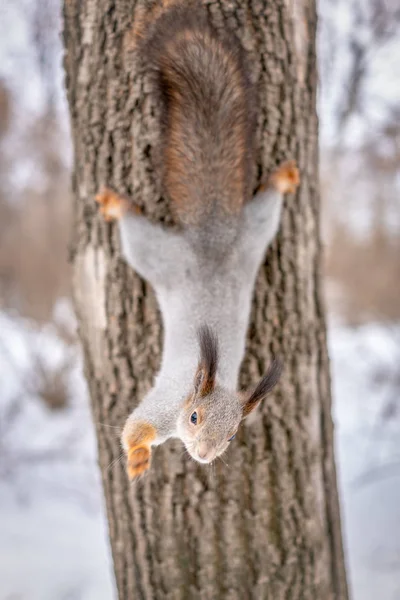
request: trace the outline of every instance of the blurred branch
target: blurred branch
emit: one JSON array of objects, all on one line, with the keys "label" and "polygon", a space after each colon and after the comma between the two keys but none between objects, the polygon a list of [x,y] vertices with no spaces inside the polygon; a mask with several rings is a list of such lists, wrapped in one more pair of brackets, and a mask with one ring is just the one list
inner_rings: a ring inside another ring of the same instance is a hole
[{"label": "blurred branch", "polygon": [[352,485],[353,489],[359,490],[366,486],[388,478],[400,476],[400,460],[389,463],[372,468],[364,473],[353,480]]},{"label": "blurred branch", "polygon": [[338,112],[338,125],[339,133],[343,131],[351,115],[360,110],[360,100],[361,90],[367,67],[366,64],[366,47],[358,40],[353,38],[350,42],[350,50],[352,58],[352,62],[349,71],[345,88],[345,93],[343,93],[342,102]]},{"label": "blurred branch", "polygon": [[[399,39],[400,19],[400,9],[397,0],[370,0],[361,3],[357,0],[348,0],[334,4],[328,0],[320,0],[321,28],[320,50],[322,70],[322,85],[323,93],[329,93],[336,87],[341,87],[334,109],[337,121],[336,125],[337,145],[342,143],[346,127],[352,116],[363,114],[364,101],[366,93],[365,86],[374,59],[382,48]],[[342,20],[347,23],[347,19],[351,20],[351,26],[342,27]],[[384,90],[381,90],[380,100],[385,101]],[[336,48],[340,45],[342,51],[339,56]],[[395,65],[395,51],[393,57]]]},{"label": "blurred branch", "polygon": [[0,79],[0,142],[9,128],[11,119],[11,102],[10,93],[4,81]]},{"label": "blurred branch", "polygon": [[60,66],[56,64],[57,54],[60,45],[58,37],[60,29],[60,20],[59,13],[60,9],[59,2],[54,0],[41,0],[34,5],[32,21],[32,35],[34,46],[36,50],[38,66],[42,77],[44,89],[46,90],[46,108],[45,112],[49,114],[54,114],[55,103],[57,92],[57,72]]}]

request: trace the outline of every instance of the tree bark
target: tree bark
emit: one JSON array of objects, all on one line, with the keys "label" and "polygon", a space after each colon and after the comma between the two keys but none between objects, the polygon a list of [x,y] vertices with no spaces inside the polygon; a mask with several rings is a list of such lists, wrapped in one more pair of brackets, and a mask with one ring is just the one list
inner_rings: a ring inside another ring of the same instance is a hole
[{"label": "tree bark", "polygon": [[223,460],[208,468],[188,460],[180,443],[169,442],[156,450],[150,472],[143,480],[130,486],[125,472],[117,430],[101,424],[122,427],[129,412],[148,389],[159,364],[162,336],[159,313],[152,289],[136,276],[121,259],[117,226],[103,222],[97,212],[93,197],[104,183],[132,196],[150,218],[171,223],[168,200],[161,196],[157,152],[159,144],[159,112],[146,77],[139,76],[132,50],[132,29],[139,2],[135,0],[64,0],[65,71],[75,153],[73,184],[75,196],[75,222],[72,251],[75,299],[98,443],[119,599],[288,599],[311,600],[346,599],[347,595],[333,448],[329,368],[321,286],[321,247],[319,238],[318,133],[316,111],[315,0],[208,0],[205,4],[216,27],[234,29],[251,57],[252,75],[259,88],[258,159],[260,176],[281,160],[296,157],[301,171],[301,188],[296,197],[286,201],[280,232],[260,272],[255,291],[242,384],[255,383],[266,368],[272,352],[283,357],[286,371],[274,396],[240,432]]}]

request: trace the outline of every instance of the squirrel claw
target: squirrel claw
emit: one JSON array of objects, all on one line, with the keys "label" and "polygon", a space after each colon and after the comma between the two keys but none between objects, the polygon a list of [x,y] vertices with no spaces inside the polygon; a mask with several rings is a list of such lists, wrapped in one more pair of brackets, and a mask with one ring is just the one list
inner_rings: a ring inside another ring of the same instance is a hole
[{"label": "squirrel claw", "polygon": [[295,161],[291,160],[283,163],[273,172],[270,178],[270,183],[282,194],[291,193],[295,192],[300,182],[300,175]]},{"label": "squirrel claw", "polygon": [[130,480],[134,480],[148,470],[150,466],[150,461],[151,455],[150,448],[141,446],[134,448],[129,451],[128,456],[127,470]]},{"label": "squirrel claw", "polygon": [[95,200],[100,206],[100,212],[107,222],[120,219],[129,208],[129,203],[127,199],[121,196],[109,188],[104,188],[101,192],[96,195]]}]

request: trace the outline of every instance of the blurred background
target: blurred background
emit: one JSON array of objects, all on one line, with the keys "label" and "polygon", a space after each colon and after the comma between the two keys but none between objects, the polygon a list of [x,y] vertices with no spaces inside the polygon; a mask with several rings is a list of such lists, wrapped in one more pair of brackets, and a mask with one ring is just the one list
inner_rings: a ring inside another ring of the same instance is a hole
[{"label": "blurred background", "polygon": [[[2,0],[0,11],[0,582],[0,600],[112,600],[115,596],[102,493],[96,458],[96,448],[71,302],[70,267],[67,260],[71,217],[70,174],[72,155],[67,108],[63,88],[60,0]],[[400,54],[400,7],[397,0],[320,0],[318,47],[320,70],[319,104],[323,225],[330,352],[332,365],[337,456],[349,581],[354,600],[398,600],[400,596],[400,217],[400,81],[397,61]]]}]

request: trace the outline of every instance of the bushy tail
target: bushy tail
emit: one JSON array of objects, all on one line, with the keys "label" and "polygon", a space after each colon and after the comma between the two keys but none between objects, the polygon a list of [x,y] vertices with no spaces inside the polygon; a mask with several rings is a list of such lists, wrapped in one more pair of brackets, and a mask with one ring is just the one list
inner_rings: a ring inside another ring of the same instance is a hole
[{"label": "bushy tail", "polygon": [[160,96],[163,113],[163,142],[164,186],[178,216],[184,223],[197,224],[211,215],[238,214],[251,192],[252,180],[254,120],[254,91],[249,79],[242,49],[237,39],[232,35],[218,33],[210,24],[206,10],[198,1],[181,2],[164,0],[150,15],[137,24],[138,49],[145,64],[155,74],[155,86]]}]

